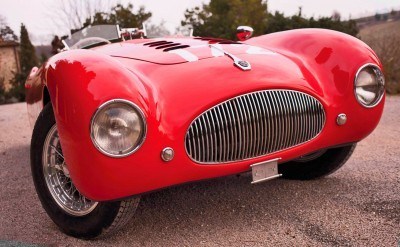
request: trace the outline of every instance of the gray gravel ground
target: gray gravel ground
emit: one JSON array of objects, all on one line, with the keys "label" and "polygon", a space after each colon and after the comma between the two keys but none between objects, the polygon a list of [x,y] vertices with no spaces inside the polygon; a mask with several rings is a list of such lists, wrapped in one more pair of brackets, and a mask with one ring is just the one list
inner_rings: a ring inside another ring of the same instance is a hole
[{"label": "gray gravel ground", "polygon": [[85,241],[72,238],[61,233],[44,212],[35,193],[29,167],[29,146],[31,133],[24,104],[0,105],[0,246],[13,245],[18,246],[35,244],[47,246],[216,246],[262,246],[273,245],[328,246],[397,246],[400,239],[400,97],[388,97],[382,121],[374,133],[360,143],[352,157],[344,167],[334,174],[323,179],[312,181],[291,181],[280,179],[257,185],[251,185],[249,173],[238,177],[234,176],[170,188],[143,197],[133,222],[116,235],[109,238],[92,241]]}]

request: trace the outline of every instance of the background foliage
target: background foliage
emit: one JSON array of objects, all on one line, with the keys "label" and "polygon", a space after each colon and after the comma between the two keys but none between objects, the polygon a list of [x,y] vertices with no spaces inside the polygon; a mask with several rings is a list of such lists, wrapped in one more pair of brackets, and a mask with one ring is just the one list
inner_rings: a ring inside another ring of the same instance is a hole
[{"label": "background foliage", "polygon": [[377,54],[383,64],[386,84],[386,91],[390,94],[400,94],[400,32],[391,30],[400,30],[400,20],[395,22],[389,22],[376,25],[366,29],[361,30],[360,35],[361,39],[369,45]]},{"label": "background foliage", "polygon": [[20,72],[15,74],[14,80],[12,82],[13,86],[9,93],[19,101],[25,101],[25,90],[24,85],[25,81],[29,74],[32,68],[38,65],[38,59],[36,55],[35,49],[30,40],[28,32],[24,24],[21,24],[20,37],[20,51],[19,55],[21,70]]},{"label": "background foliage", "polygon": [[323,28],[335,30],[349,34],[353,36],[357,35],[359,30],[354,20],[346,21],[341,21],[341,17],[339,13],[335,13],[330,17],[321,17],[317,19],[313,17],[307,18],[302,15],[302,10],[300,7],[298,14],[288,17],[284,16],[284,14],[278,11],[273,14],[268,12],[266,1],[260,0],[211,0],[209,4],[204,4],[200,7],[185,10],[184,18],[180,24],[193,27],[195,36],[208,36],[235,39],[236,28],[241,25],[245,25],[253,27],[256,35],[301,28]]},{"label": "background foliage", "polygon": [[18,39],[17,35],[15,35],[14,31],[9,27],[4,17],[0,16],[0,39],[4,41],[18,41]]},{"label": "background foliage", "polygon": [[149,12],[145,11],[144,7],[140,7],[136,13],[133,12],[133,5],[129,3],[126,7],[120,4],[115,5],[117,6],[112,7],[110,12],[97,12],[92,16],[90,16],[86,19],[81,28],[77,29],[71,30],[71,34],[86,27],[90,25],[113,24],[118,24],[122,28],[137,27],[141,27],[143,23],[144,23],[153,15]]},{"label": "background foliage", "polygon": [[250,0],[246,1],[240,0],[213,0],[208,4],[204,4],[200,7],[194,7],[196,8],[186,10],[184,14],[184,20],[180,23],[183,25],[189,25],[193,28],[195,36],[218,37],[232,39],[236,39],[236,28],[241,25],[251,26],[255,31],[255,35],[263,34],[266,28],[267,19],[268,15],[266,2],[259,0]]}]

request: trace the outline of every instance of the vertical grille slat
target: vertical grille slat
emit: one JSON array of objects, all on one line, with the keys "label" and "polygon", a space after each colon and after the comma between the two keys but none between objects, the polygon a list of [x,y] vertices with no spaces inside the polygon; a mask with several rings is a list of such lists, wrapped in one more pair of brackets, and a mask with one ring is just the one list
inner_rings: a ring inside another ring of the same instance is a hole
[{"label": "vertical grille slat", "polygon": [[259,94],[257,94],[255,95],[256,99],[255,98],[254,102],[256,106],[258,118],[257,125],[258,125],[259,133],[257,144],[257,148],[256,155],[258,156],[263,154],[262,150],[262,146],[263,142],[265,136],[264,131],[265,126],[263,126],[264,121],[263,123],[264,118],[263,114],[262,109],[260,106],[260,103]]},{"label": "vertical grille slat", "polygon": [[251,120],[250,113],[246,102],[246,98],[244,96],[243,98],[243,106],[244,112],[246,116],[246,124],[245,122],[246,130],[246,134],[247,132],[246,139],[246,149],[245,156],[250,156],[251,146],[252,133]]},{"label": "vertical grille slat", "polygon": [[207,125],[206,131],[207,137],[208,152],[207,153],[207,162],[211,160],[212,160],[213,154],[213,150],[212,146],[214,145],[213,142],[213,136],[212,129],[208,115],[209,114],[204,114]]},{"label": "vertical grille slat", "polygon": [[310,95],[301,92],[289,90],[264,90],[238,96],[222,103],[206,111],[194,120],[188,128],[185,138],[186,152],[192,160],[201,164],[217,164],[243,160],[257,157],[290,148],[306,142],[316,137],[323,129],[326,118],[323,106],[317,99]]},{"label": "vertical grille slat", "polygon": [[205,140],[204,136],[206,135],[205,131],[203,131],[203,123],[202,123],[204,119],[203,117],[198,123],[198,125],[199,135],[201,139],[201,148],[202,160],[205,160],[206,154],[206,150],[205,146],[206,148]]},{"label": "vertical grille slat", "polygon": [[289,146],[289,141],[291,128],[290,124],[290,120],[289,107],[287,104],[287,97],[286,92],[282,92],[281,97],[282,95],[283,106],[284,116],[283,118],[285,123],[286,129],[284,136],[283,147],[284,148],[290,147]]},{"label": "vertical grille slat", "polygon": [[260,154],[259,149],[261,145],[260,141],[262,137],[260,124],[261,118],[260,113],[256,102],[257,98],[257,95],[254,95],[254,97],[250,97],[251,102],[254,110],[255,116],[256,133],[257,133],[256,136],[254,152],[254,156],[259,156]]},{"label": "vertical grille slat", "polygon": [[293,129],[294,133],[294,138],[293,138],[295,142],[298,142],[299,138],[299,134],[298,127],[300,122],[299,119],[300,112],[299,111],[299,107],[297,94],[293,94],[292,99],[293,99],[292,103],[293,111],[295,116],[294,121],[294,125],[295,123],[296,128]]},{"label": "vertical grille slat", "polygon": [[215,148],[215,156],[214,160],[217,162],[218,160],[222,159],[221,154],[222,156],[222,152],[221,147],[222,149],[221,140],[222,140],[221,135],[219,123],[216,113],[215,109],[212,109],[211,114],[211,116],[215,125],[214,126],[214,130],[216,134],[217,137],[215,141],[215,145],[212,147]]},{"label": "vertical grille slat", "polygon": [[242,118],[241,126],[242,128],[243,138],[241,143],[242,147],[241,148],[242,152],[241,157],[245,157],[247,156],[248,144],[248,140],[247,142],[248,136],[247,121],[247,117],[246,112],[243,105],[242,98],[238,98],[239,104],[238,106],[241,118]]},{"label": "vertical grille slat", "polygon": [[272,143],[271,139],[272,137],[272,121],[269,119],[272,119],[272,111],[270,107],[270,104],[268,104],[267,95],[266,91],[265,93],[264,91],[262,94],[263,102],[262,100],[263,104],[267,107],[265,108],[267,115],[267,120],[266,118],[267,124],[267,128],[268,128],[266,140],[266,144],[264,148],[264,153],[269,153],[270,147],[270,146]]},{"label": "vertical grille slat", "polygon": [[[272,131],[272,137],[270,149],[268,153],[274,152],[273,151],[273,144],[276,149],[279,149],[279,144],[280,146],[277,130],[277,123],[279,116],[279,110],[278,105],[274,91],[272,91],[271,94],[272,106],[274,106],[275,107],[271,107],[273,112],[272,116],[273,120],[273,125],[274,123],[271,133]],[[282,132],[282,129],[281,130]]]},{"label": "vertical grille slat", "polygon": [[231,132],[232,143],[231,150],[231,155],[230,160],[235,160],[236,156],[237,144],[237,134],[236,123],[234,113],[232,106],[232,102],[230,100],[227,105],[227,108],[228,118],[231,124],[232,131]]},{"label": "vertical grille slat", "polygon": [[285,146],[286,148],[290,146],[290,139],[292,135],[292,131],[293,127],[291,121],[292,123],[292,118],[289,116],[293,116],[292,115],[289,99],[290,101],[290,96],[288,92],[284,91],[283,93],[284,97],[285,107],[286,114],[285,117],[287,124],[288,130],[286,134],[285,142]]},{"label": "vertical grille slat", "polygon": [[301,125],[301,117],[300,119],[301,113],[301,108],[302,110],[301,103],[301,99],[300,95],[296,94],[295,93],[296,110],[296,122],[297,126],[296,131],[296,137],[295,142],[300,143],[301,143],[301,139],[302,131],[300,131]]},{"label": "vertical grille slat", "polygon": [[199,135],[198,127],[198,123],[196,122],[195,124],[194,122],[195,136],[194,140],[197,140],[195,148],[196,149],[195,153],[198,155],[196,155],[197,159],[198,159],[202,158],[200,157],[201,153],[201,143],[200,145],[201,141]]},{"label": "vertical grille slat", "polygon": [[209,128],[206,126],[207,122],[206,123],[206,118],[202,118],[202,129],[203,135],[206,137],[203,137],[205,147],[204,150],[204,160],[210,160],[208,159],[209,155],[210,145],[209,140],[209,136],[208,131],[209,133]]},{"label": "vertical grille slat", "polygon": [[279,106],[279,112],[278,116],[279,116],[278,120],[281,124],[281,134],[278,135],[279,139],[279,143],[278,148],[280,150],[284,148],[283,146],[284,144],[284,138],[287,131],[286,130],[286,124],[284,120],[284,110],[283,103],[281,99],[281,91],[273,91],[276,92],[277,105]]},{"label": "vertical grille slat", "polygon": [[313,121],[312,110],[312,105],[310,101],[310,98],[306,97],[307,105],[307,109],[310,109],[311,110],[311,114],[307,114],[307,115],[309,118],[309,119],[308,123],[310,124],[310,128],[306,128],[308,129],[308,133],[307,137],[312,135],[313,131],[312,126]]},{"label": "vertical grille slat", "polygon": [[[301,106],[301,110],[300,112],[301,116],[304,115],[305,111],[305,104],[303,95],[298,95],[300,96],[300,100],[299,102]],[[303,142],[304,138],[305,138],[307,129],[304,129],[304,131],[300,131],[301,135],[300,140],[298,141]],[[303,117],[305,118],[304,121],[307,122],[308,122],[307,116]]]},{"label": "vertical grille slat", "polygon": [[250,118],[249,124],[251,133],[250,140],[250,145],[249,156],[254,157],[254,151],[256,144],[257,129],[255,125],[256,123],[256,117],[254,113],[254,109],[252,105],[250,97],[247,95],[246,94],[247,109],[249,113],[249,120]]},{"label": "vertical grille slat", "polygon": [[236,120],[236,124],[238,132],[237,134],[238,138],[236,146],[236,153],[235,160],[240,159],[240,157],[243,157],[242,148],[241,148],[243,141],[244,137],[243,136],[243,132],[242,128],[240,115],[239,113],[237,99],[233,99],[232,102],[234,109]]},{"label": "vertical grille slat", "polygon": [[221,126],[223,127],[224,139],[223,145],[224,149],[224,153],[223,160],[228,160],[229,158],[229,134],[227,130],[228,130],[228,122],[226,118],[226,113],[225,115],[224,106],[226,105],[221,105],[220,109],[219,107],[220,112],[219,110],[221,120],[224,124]]},{"label": "vertical grille slat", "polygon": [[312,104],[311,100],[309,103],[311,107],[311,114],[312,112],[311,116],[312,120],[311,123],[312,135],[315,135],[316,129],[315,122],[317,121],[315,115],[315,108],[314,104]]},{"label": "vertical grille slat", "polygon": [[280,98],[282,106],[282,121],[284,122],[285,128],[283,135],[282,148],[280,149],[284,149],[287,148],[288,136],[290,129],[288,118],[287,105],[286,105],[287,103],[285,99],[286,97],[284,90],[283,92],[280,92]]}]

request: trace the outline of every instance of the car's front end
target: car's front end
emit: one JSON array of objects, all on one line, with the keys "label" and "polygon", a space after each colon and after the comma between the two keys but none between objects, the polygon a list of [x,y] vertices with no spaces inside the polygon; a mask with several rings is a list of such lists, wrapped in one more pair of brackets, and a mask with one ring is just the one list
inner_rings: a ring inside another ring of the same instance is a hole
[{"label": "car's front end", "polygon": [[[280,164],[320,150],[341,145],[355,143],[367,136],[378,124],[383,108],[383,85],[377,85],[376,99],[369,105],[365,105],[362,86],[367,82],[359,82],[360,72],[380,76],[379,62],[367,53],[345,59],[336,57],[340,51],[328,52],[325,64],[318,60],[318,55],[299,61],[275,51],[272,47],[267,50],[244,44],[218,44],[222,50],[233,53],[251,65],[251,70],[246,71],[236,67],[228,56],[222,54],[189,62],[180,62],[181,56],[150,47],[156,51],[145,56],[159,56],[160,63],[134,60],[128,52],[123,56],[117,52],[113,55],[113,47],[98,48],[97,52],[89,51],[78,51],[61,54],[49,61],[47,69],[47,87],[50,93],[63,149],[71,176],[80,192],[91,199],[99,201],[120,199],[177,184],[249,171],[251,165],[263,161],[279,158]],[[208,50],[213,51],[207,41],[201,41],[205,45],[185,48],[190,54],[200,56]],[[126,44],[124,52],[158,40],[146,42]],[[321,64],[310,69],[309,59]],[[178,57],[175,63],[168,60],[174,55]],[[344,46],[333,49],[350,49]],[[112,55],[107,57],[102,52]]]},{"label": "car's front end", "polygon": [[[94,49],[63,52],[50,59],[37,75],[33,75],[26,85],[36,89],[27,94],[31,105],[43,104],[46,94],[54,115],[62,151],[64,168],[77,190],[88,200],[99,202],[123,200],[166,187],[189,182],[245,172],[263,164],[274,171],[273,178],[282,173],[288,177],[300,178],[302,164],[317,166],[320,172],[305,178],[313,178],[329,174],[341,166],[350,156],[355,144],[371,133],[379,122],[384,107],[384,81],[379,60],[370,48],[356,39],[335,32],[319,30],[300,30],[256,38],[240,43],[214,39],[170,39],[138,40],[108,45]],[[268,175],[256,180],[258,170],[253,177],[254,182],[266,180]],[[320,164],[319,159],[325,159],[328,165]]]}]

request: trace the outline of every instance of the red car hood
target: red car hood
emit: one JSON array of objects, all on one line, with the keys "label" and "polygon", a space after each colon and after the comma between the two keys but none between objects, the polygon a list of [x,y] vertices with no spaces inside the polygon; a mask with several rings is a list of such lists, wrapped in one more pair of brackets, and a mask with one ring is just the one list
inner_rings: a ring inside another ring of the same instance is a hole
[{"label": "red car hood", "polygon": [[127,58],[165,65],[176,64],[196,61],[209,58],[224,56],[223,50],[224,51],[234,55],[245,54],[266,54],[273,53],[272,51],[258,47],[219,39],[195,38],[182,38],[180,39],[175,38],[171,39],[147,39],[135,40],[118,43],[96,48],[93,50],[115,57]]}]

